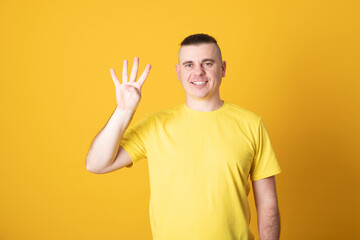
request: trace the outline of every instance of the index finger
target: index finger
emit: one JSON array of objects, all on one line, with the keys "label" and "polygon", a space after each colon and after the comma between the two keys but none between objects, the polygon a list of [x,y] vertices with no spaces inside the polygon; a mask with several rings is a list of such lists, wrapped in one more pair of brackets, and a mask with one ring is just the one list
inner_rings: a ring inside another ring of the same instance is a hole
[{"label": "index finger", "polygon": [[149,64],[148,63],[144,71],[140,77],[139,77],[138,81],[140,85],[140,87],[141,87],[147,78],[151,68],[151,65]]}]

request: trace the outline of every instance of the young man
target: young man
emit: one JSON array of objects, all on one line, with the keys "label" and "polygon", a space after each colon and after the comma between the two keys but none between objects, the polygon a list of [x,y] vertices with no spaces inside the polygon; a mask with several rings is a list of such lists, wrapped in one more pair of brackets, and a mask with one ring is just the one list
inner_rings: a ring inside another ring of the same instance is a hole
[{"label": "young man", "polygon": [[139,58],[135,58],[130,78],[127,73],[127,61],[124,61],[121,85],[112,68],[111,73],[116,89],[117,107],[106,125],[95,138],[90,149],[86,162],[88,170],[95,173],[105,173],[125,167],[134,167],[139,160],[148,158],[151,194],[150,205],[150,220],[154,240],[182,240],[186,239],[203,240],[246,240],[254,238],[249,229],[250,213],[247,197],[250,187],[248,181],[249,175],[252,181],[257,210],[260,239],[279,239],[280,225],[275,180],[275,175],[281,172],[262,118],[250,111],[233,104],[220,100],[219,88],[226,69],[226,62],[222,60],[221,51],[215,39],[207,34],[196,34],[183,39],[179,53],[179,62],[176,66],[177,75],[185,91],[186,103],[167,110],[151,114],[131,127],[127,128],[141,98],[141,88],[148,75],[151,66],[147,65],[144,72],[136,82]]}]

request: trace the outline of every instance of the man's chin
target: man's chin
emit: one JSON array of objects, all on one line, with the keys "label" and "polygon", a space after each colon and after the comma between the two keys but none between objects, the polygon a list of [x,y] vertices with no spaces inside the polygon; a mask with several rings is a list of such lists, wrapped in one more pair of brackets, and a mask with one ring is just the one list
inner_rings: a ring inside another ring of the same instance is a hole
[{"label": "man's chin", "polygon": [[210,99],[208,92],[207,94],[197,94],[187,95],[192,99],[198,101],[206,101]]}]

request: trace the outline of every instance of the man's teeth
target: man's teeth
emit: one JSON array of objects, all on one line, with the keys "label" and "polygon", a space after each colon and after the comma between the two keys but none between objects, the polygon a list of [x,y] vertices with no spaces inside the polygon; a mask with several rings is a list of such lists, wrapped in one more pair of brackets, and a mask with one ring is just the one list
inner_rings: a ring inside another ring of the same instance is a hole
[{"label": "man's teeth", "polygon": [[202,85],[206,83],[207,82],[198,81],[200,82],[193,82],[193,84],[198,85]]}]

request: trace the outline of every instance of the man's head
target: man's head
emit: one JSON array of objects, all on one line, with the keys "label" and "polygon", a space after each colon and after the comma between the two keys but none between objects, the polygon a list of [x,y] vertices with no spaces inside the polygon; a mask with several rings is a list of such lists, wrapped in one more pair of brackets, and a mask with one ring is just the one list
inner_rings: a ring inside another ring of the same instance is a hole
[{"label": "man's head", "polygon": [[216,40],[212,37],[206,34],[196,34],[189,36],[182,41],[179,53],[179,62],[176,66],[177,75],[185,91],[186,97],[195,100],[210,100],[219,99],[219,89],[222,79],[225,75],[226,66],[226,62],[222,60],[221,52]]}]

